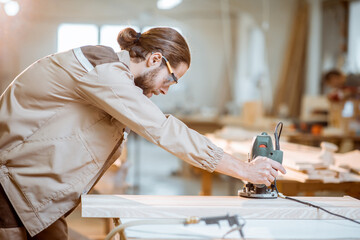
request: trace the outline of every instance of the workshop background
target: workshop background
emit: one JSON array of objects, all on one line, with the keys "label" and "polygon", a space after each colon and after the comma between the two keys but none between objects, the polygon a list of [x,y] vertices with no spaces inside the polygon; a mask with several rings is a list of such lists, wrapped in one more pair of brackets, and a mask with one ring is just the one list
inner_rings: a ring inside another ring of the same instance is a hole
[{"label": "workshop background", "polygon": [[[231,141],[249,141],[257,134],[265,131],[272,135],[276,122],[283,121],[282,140],[290,151],[301,144],[297,157],[288,160],[284,150],[284,163],[293,178],[284,180],[283,190],[286,191],[286,182],[294,195],[339,196],[346,194],[359,198],[360,180],[360,93],[358,85],[353,87],[351,95],[330,97],[334,90],[324,84],[323,77],[330,70],[336,69],[348,75],[360,75],[360,1],[344,0],[127,0],[0,0],[0,92],[2,93],[15,77],[35,61],[47,55],[84,45],[104,44],[119,50],[116,41],[116,36],[122,28],[130,26],[141,32],[156,26],[172,27],[181,32],[188,42],[192,56],[191,67],[178,84],[173,86],[166,96],[155,96],[151,99],[166,113],[175,115],[190,127],[204,134],[240,157],[246,154],[235,147],[231,148]],[[210,174],[194,168],[131,132],[124,152],[94,189],[93,193],[107,194],[196,195],[236,195],[243,182],[218,174]],[[83,238],[100,239],[108,229],[106,221],[81,218],[79,208],[69,218],[69,226],[75,235],[79,233]],[[319,156],[331,162],[318,165]],[[306,162],[310,157],[316,160]],[[312,187],[306,188],[309,181]]]}]

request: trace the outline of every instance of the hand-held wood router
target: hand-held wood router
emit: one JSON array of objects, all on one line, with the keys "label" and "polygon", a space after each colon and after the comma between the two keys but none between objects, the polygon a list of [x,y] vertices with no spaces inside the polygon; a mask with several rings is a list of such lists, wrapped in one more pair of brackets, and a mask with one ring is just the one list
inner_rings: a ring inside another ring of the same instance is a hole
[{"label": "hand-held wood router", "polygon": [[[279,141],[283,125],[283,123],[279,122],[276,127],[274,132],[275,142],[275,150],[273,147],[272,140],[270,136],[265,132],[261,133],[261,135],[257,135],[253,143],[251,152],[249,156],[249,162],[254,160],[258,156],[262,156],[267,157],[271,159],[280,163],[281,165],[283,158],[283,153],[280,149]],[[265,184],[255,184],[247,182],[243,189],[238,191],[238,195],[242,197],[253,198],[277,198],[277,193],[274,188],[275,188],[274,182],[269,189]]]}]

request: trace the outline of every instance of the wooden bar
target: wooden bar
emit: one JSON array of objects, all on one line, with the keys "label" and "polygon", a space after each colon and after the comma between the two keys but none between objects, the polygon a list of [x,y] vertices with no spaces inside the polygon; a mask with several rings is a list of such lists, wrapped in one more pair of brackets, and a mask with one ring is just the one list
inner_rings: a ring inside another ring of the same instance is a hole
[{"label": "wooden bar", "polygon": [[[175,239],[179,240],[186,239],[210,239],[214,240],[221,239],[231,228],[226,221],[221,221],[219,226],[215,225],[207,225],[203,222],[192,225],[172,225],[156,224],[156,219],[181,218],[192,216],[204,217],[229,215],[237,214],[241,217],[240,222],[245,222],[243,230],[246,239],[294,239],[298,240],[331,239],[359,239],[360,233],[360,225],[350,221],[330,215],[314,208],[285,199],[249,199],[232,196],[159,196],[129,195],[82,195],[82,217],[110,218],[121,217],[123,223],[146,219],[152,221],[151,225],[143,225],[127,228],[125,232],[128,239],[144,240],[157,239]],[[333,212],[360,220],[360,201],[347,196],[345,197],[298,197],[296,198],[319,205]],[[240,239],[239,231],[234,231],[225,239]]]},{"label": "wooden bar", "polygon": [[[237,214],[247,219],[293,219],[339,219],[329,214],[303,204],[281,198],[275,199],[251,199],[234,196],[156,196],[134,195],[82,195],[82,217],[112,218],[116,217],[127,218],[184,218],[192,216],[197,216],[201,217],[214,216],[229,214]],[[308,201],[325,208],[328,210],[351,218],[360,219],[360,201],[347,196],[345,197],[297,197],[297,199]]]}]

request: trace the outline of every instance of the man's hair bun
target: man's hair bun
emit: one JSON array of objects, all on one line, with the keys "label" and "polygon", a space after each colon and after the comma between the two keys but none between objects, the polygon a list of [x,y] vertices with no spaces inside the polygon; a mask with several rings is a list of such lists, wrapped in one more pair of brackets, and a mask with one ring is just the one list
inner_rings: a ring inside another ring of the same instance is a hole
[{"label": "man's hair bun", "polygon": [[120,31],[118,35],[117,40],[119,44],[121,49],[127,49],[129,48],[136,43],[138,39],[137,35],[138,33],[132,28],[126,28],[121,31]]}]

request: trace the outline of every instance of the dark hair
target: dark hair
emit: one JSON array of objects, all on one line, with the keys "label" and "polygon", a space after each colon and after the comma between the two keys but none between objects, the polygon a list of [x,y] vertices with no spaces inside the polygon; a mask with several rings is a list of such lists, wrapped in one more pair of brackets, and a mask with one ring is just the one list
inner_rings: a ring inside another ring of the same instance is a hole
[{"label": "dark hair", "polygon": [[140,35],[134,29],[130,28],[126,28],[120,31],[118,35],[117,40],[119,44],[121,49],[129,51],[131,59],[132,58],[138,59],[138,61],[142,61],[146,59],[146,54],[153,52],[159,52],[163,54],[175,69],[179,64],[183,62],[190,66],[191,59],[190,52],[188,45],[182,35],[175,30],[171,28],[163,27],[158,27],[156,28],[152,28],[145,32]]},{"label": "dark hair", "polygon": [[333,70],[330,70],[323,75],[323,83],[325,83],[325,84],[329,82],[330,81],[332,77],[337,77],[342,76],[342,72],[340,70],[336,69],[331,69]]}]

